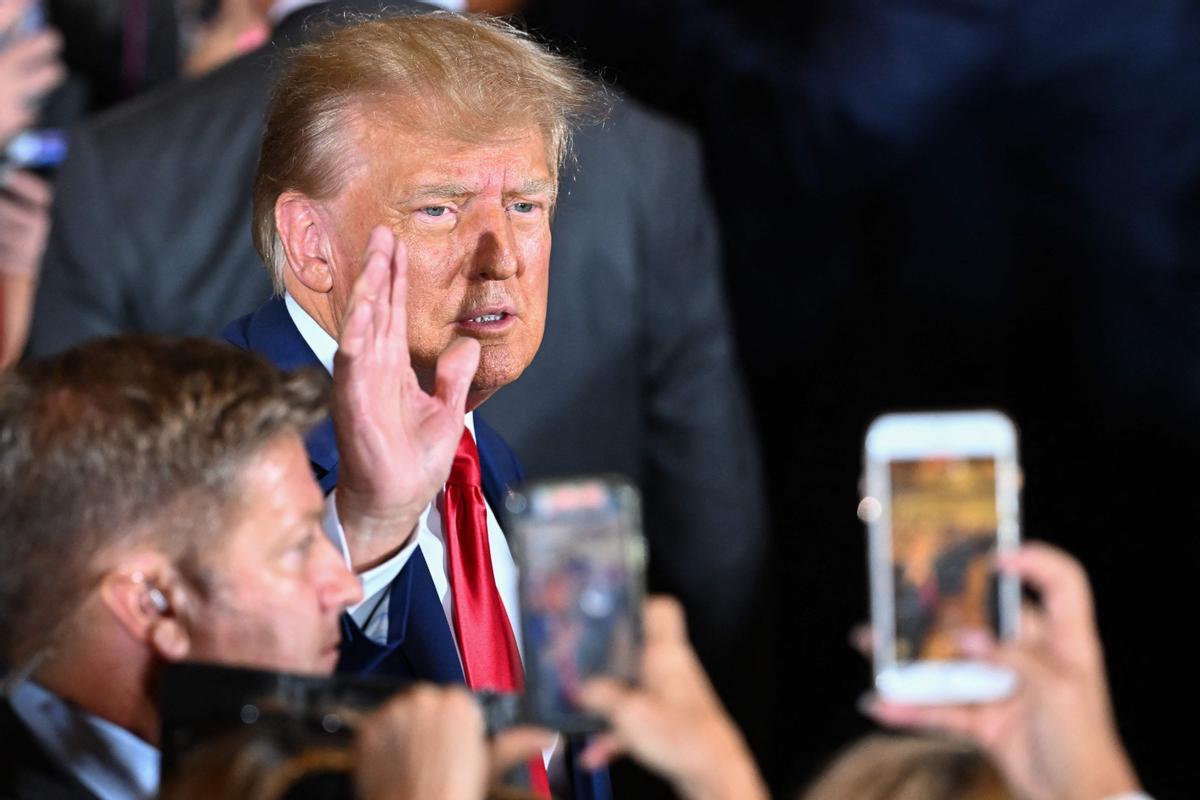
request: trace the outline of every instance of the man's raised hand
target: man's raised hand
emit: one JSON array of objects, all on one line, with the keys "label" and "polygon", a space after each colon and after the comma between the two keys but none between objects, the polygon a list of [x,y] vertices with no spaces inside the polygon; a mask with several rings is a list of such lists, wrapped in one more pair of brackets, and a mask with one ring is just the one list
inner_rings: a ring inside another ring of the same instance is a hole
[{"label": "man's raised hand", "polygon": [[464,426],[465,403],[479,360],[479,343],[466,337],[456,340],[439,356],[434,394],[423,392],[411,365],[407,334],[407,254],[404,246],[386,226],[373,229],[364,255],[364,268],[355,285],[343,320],[338,353],[335,357],[333,415],[340,461],[336,501],[339,519],[344,529],[354,570],[361,571],[382,562],[407,543],[421,513],[444,484]]}]

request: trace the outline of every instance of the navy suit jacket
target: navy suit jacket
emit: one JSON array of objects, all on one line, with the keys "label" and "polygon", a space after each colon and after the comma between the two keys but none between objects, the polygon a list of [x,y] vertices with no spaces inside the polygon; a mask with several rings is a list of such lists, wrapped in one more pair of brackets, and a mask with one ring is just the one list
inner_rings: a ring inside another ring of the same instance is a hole
[{"label": "navy suit jacket", "polygon": [[[343,615],[343,642],[337,671],[356,674],[376,674],[442,683],[466,684],[454,638],[424,558],[411,557],[393,582],[389,599],[389,627],[386,645],[371,641],[348,615]],[[257,352],[285,371],[306,367],[324,369],[292,321],[282,297],[269,299],[258,310],[227,325],[221,337],[239,348]],[[474,419],[484,495],[493,509],[499,510],[510,487],[522,481],[525,475],[515,455],[501,437],[476,414]],[[326,419],[307,436],[306,445],[314,474],[326,495],[337,485],[338,455],[332,420]],[[579,742],[568,740],[566,763],[577,800],[608,800],[611,790],[606,770],[593,773],[574,768]]]}]

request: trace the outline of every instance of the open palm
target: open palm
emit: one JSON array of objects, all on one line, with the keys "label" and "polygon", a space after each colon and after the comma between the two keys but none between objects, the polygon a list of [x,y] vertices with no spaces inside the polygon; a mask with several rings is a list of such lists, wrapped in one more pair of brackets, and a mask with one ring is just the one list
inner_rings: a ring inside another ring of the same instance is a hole
[{"label": "open palm", "polygon": [[344,321],[334,367],[333,415],[340,461],[336,503],[354,566],[359,571],[382,561],[406,543],[424,509],[445,482],[463,429],[466,398],[479,361],[479,343],[466,337],[454,341],[439,358],[433,395],[423,391],[411,366],[407,333],[407,254],[404,246],[387,227],[379,226],[370,235],[361,275],[355,284]]}]

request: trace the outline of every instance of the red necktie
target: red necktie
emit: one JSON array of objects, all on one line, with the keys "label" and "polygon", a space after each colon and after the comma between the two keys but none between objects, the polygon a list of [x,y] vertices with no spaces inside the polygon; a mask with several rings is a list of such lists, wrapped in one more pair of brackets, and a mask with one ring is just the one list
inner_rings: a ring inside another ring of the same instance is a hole
[{"label": "red necktie", "polygon": [[[445,488],[441,510],[445,537],[447,562],[453,606],[453,624],[467,684],[471,689],[504,692],[520,691],[523,686],[523,671],[513,631],[496,586],[489,545],[486,506],[483,494],[478,450],[469,430],[464,429]],[[551,797],[543,759],[537,756],[529,761],[532,788],[543,797]]]}]

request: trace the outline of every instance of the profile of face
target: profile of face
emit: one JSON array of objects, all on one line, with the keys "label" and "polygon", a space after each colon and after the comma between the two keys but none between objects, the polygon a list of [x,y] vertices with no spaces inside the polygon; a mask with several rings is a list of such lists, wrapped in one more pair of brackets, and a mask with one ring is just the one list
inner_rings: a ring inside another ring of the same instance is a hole
[{"label": "profile of face", "polygon": [[548,163],[543,134],[535,127],[522,128],[482,142],[457,141],[432,133],[414,133],[375,118],[351,126],[348,179],[338,194],[322,203],[322,218],[330,236],[329,317],[340,329],[371,229],[387,224],[406,247],[408,263],[408,336],[413,368],[426,390],[432,386],[437,358],[456,337],[469,336],[481,342],[481,357],[469,400],[472,408],[523,372],[540,346],[545,321],[551,239],[550,220],[556,185]]},{"label": "profile of face", "polygon": [[330,674],[337,662],[340,631],[339,616],[345,607],[361,599],[361,586],[322,530],[323,496],[312,475],[301,437],[288,433],[271,442],[242,467],[241,515],[233,528],[221,536],[221,544],[203,560],[209,590],[192,606],[188,659],[309,674]]}]

